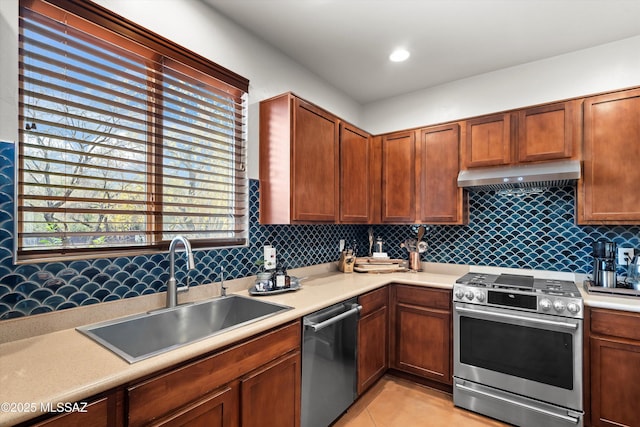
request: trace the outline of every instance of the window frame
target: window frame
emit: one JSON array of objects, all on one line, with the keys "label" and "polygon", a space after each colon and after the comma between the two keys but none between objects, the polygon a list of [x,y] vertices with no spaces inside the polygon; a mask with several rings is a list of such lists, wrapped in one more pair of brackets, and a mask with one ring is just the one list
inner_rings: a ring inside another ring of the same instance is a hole
[{"label": "window frame", "polygon": [[[86,0],[20,0],[20,17],[23,7],[63,22],[68,22],[72,27],[98,36],[107,43],[117,40],[116,45],[121,46],[126,42],[126,48],[145,57],[149,55],[159,55],[175,65],[206,75],[207,83],[217,88],[231,93],[243,101],[242,108],[245,118],[241,127],[243,131],[243,149],[246,149],[246,117],[249,80],[191,51],[101,6]],[[130,245],[87,248],[23,249],[20,241],[23,227],[20,209],[23,204],[23,187],[19,179],[23,169],[22,159],[25,122],[21,94],[19,125],[20,138],[16,144],[15,157],[15,225],[16,229],[14,259],[16,264],[92,258],[102,258],[118,256],[129,256],[165,252],[168,248],[170,241],[157,238],[163,231],[156,211],[145,216],[152,217],[152,231],[145,234],[153,234],[155,242],[145,245]],[[247,246],[249,238],[249,229],[248,194],[249,180],[246,174],[246,154],[242,164],[244,171],[242,181],[246,187],[244,204],[246,211],[244,218],[244,237],[190,239],[193,248],[217,248],[233,246]],[[153,159],[153,168],[163,168],[162,155],[158,152],[163,147],[156,141],[150,141],[148,136],[146,143],[147,158]],[[154,193],[162,196],[162,191],[158,191],[159,183],[154,178],[147,183],[154,188]],[[154,175],[154,171],[147,171],[147,175]],[[21,78],[20,88],[22,92],[23,86]],[[18,75],[24,75],[21,69]]]}]

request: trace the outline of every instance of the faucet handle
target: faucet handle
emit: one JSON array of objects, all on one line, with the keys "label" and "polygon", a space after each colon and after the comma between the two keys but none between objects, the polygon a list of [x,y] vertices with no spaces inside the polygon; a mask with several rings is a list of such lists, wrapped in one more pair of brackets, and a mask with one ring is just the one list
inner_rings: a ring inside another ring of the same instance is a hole
[{"label": "faucet handle", "polygon": [[176,289],[178,293],[180,293],[189,291],[191,278],[190,277],[187,273],[186,280],[186,285],[178,286],[177,289]]}]

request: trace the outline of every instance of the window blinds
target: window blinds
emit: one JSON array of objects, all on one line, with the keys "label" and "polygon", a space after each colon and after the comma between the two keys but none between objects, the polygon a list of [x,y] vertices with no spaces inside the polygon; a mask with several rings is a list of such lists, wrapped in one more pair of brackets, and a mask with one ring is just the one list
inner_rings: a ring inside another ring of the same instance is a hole
[{"label": "window blinds", "polygon": [[18,259],[57,258],[89,253],[93,255],[161,250],[177,234],[191,239],[195,248],[246,244],[248,221],[245,132],[246,90],[229,84],[206,72],[181,62],[178,54],[169,56],[146,46],[144,36],[134,40],[119,34],[117,25],[106,28],[70,13],[60,6],[74,1],[55,1],[56,6],[40,0],[21,1],[20,18],[20,136],[18,154],[17,210]]}]

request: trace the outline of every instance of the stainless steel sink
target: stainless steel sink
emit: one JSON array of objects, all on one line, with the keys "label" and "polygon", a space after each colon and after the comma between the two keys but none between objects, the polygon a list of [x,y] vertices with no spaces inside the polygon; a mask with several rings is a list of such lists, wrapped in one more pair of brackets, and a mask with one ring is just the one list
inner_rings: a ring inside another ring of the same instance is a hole
[{"label": "stainless steel sink", "polygon": [[130,363],[136,362],[194,342],[265,318],[290,309],[291,307],[235,295],[231,295],[213,300],[153,312],[76,328],[81,332],[120,356]]}]

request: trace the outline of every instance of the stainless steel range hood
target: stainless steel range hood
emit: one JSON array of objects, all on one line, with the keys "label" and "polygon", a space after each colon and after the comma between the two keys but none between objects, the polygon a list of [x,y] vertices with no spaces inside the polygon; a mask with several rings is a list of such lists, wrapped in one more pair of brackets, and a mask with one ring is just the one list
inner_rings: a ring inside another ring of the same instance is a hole
[{"label": "stainless steel range hood", "polygon": [[581,174],[580,161],[576,160],[567,160],[533,164],[526,164],[481,168],[460,171],[458,177],[458,186],[473,191],[501,190],[518,188],[553,187],[572,185],[579,179]]}]

